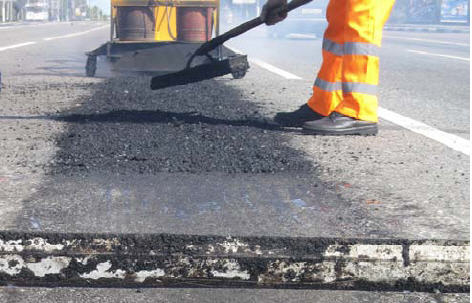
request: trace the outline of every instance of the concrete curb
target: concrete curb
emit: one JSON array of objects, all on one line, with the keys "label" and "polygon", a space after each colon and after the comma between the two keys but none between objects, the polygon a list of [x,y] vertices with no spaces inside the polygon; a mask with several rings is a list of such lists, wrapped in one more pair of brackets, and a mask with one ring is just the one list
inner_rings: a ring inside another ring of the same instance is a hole
[{"label": "concrete curb", "polygon": [[465,292],[469,292],[469,256],[470,250],[468,241],[423,240],[391,240],[316,238],[238,237],[178,235],[160,234],[152,235],[72,234],[0,232],[0,285],[53,286],[140,287],[223,287],[320,288],[331,289]]},{"label": "concrete curb", "polygon": [[467,27],[441,26],[424,25],[426,26],[418,25],[396,25],[393,24],[389,25],[385,25],[384,30],[389,31],[398,31],[417,32],[421,32],[452,33],[469,33],[471,28]]}]

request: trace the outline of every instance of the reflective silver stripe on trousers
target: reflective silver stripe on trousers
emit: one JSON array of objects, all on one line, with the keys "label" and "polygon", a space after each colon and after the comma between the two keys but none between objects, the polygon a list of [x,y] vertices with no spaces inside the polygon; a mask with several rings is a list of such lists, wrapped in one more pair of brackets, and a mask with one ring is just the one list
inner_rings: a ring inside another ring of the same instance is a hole
[{"label": "reflective silver stripe on trousers", "polygon": [[330,82],[317,78],[314,84],[316,86],[323,90],[330,92],[332,92],[338,90],[342,90],[342,83],[340,82]]},{"label": "reflective silver stripe on trousers", "polygon": [[377,93],[377,85],[373,85],[364,83],[352,82],[344,82],[343,81],[342,86],[343,93],[360,93],[372,95],[376,95]]},{"label": "reflective silver stripe on trousers", "polygon": [[322,45],[323,50],[329,51],[330,52],[338,56],[340,56],[344,55],[344,46],[341,44],[336,43],[328,39],[324,38],[323,43],[323,47]]},{"label": "reflective silver stripe on trousers", "polygon": [[379,56],[380,47],[376,45],[368,43],[358,42],[346,42],[343,44],[337,43],[325,38],[323,41],[323,50],[328,51],[338,56],[346,55],[358,55]]},{"label": "reflective silver stripe on trousers", "polygon": [[330,82],[317,78],[314,84],[317,87],[325,91],[330,92],[341,90],[345,93],[360,93],[372,95],[377,95],[377,85],[373,85],[369,84],[354,82]]}]

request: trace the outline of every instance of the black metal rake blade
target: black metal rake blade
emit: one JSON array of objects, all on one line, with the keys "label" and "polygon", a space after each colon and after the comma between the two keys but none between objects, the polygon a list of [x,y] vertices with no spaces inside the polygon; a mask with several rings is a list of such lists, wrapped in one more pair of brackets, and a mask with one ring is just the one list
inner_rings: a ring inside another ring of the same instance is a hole
[{"label": "black metal rake blade", "polygon": [[242,70],[247,70],[248,67],[247,56],[243,55],[236,55],[238,56],[231,57],[221,60],[217,60],[204,64],[189,68],[173,73],[153,77],[151,81],[151,89],[155,90],[180,85],[198,82],[233,73]]}]

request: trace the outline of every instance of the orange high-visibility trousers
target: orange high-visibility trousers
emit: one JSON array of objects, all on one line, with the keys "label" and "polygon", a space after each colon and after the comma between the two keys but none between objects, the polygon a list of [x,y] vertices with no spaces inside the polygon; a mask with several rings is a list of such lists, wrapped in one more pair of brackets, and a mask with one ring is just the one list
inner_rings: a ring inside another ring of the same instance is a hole
[{"label": "orange high-visibility trousers", "polygon": [[335,111],[344,115],[367,121],[377,122],[377,92],[379,73],[379,51],[381,44],[383,27],[389,16],[395,0],[330,0],[326,14],[328,25],[324,35],[323,46],[323,62],[317,78],[314,84],[312,97],[308,100],[308,106],[315,111],[326,116]]}]

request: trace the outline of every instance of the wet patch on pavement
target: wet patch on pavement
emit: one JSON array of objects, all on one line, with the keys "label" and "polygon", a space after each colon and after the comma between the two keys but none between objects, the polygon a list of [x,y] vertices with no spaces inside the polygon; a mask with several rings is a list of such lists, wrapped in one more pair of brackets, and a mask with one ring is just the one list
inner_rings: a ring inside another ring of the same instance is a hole
[{"label": "wet patch on pavement", "polygon": [[196,174],[180,173],[163,173],[126,176],[94,173],[83,176],[72,176],[46,177],[36,193],[23,201],[21,216],[17,218],[16,226],[22,230],[84,232],[152,233],[157,232],[193,234],[296,236],[312,236],[389,237],[389,228],[366,215],[365,210],[350,202],[339,198],[335,191],[317,180],[313,175],[289,173],[267,174],[237,174],[215,173]]}]

